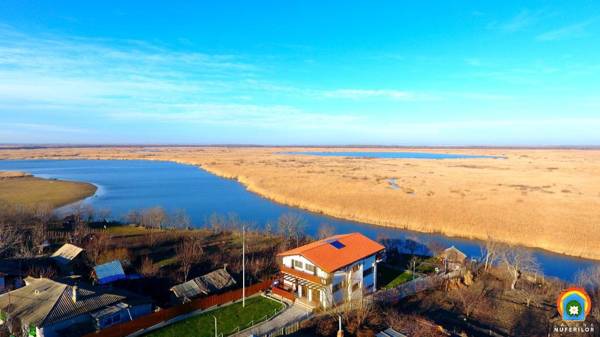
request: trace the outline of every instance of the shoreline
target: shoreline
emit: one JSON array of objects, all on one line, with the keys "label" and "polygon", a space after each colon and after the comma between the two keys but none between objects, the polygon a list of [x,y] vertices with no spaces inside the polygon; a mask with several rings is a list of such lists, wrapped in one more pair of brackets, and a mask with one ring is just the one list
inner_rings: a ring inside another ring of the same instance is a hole
[{"label": "shoreline", "polygon": [[[298,204],[292,203],[278,199],[277,196],[269,195],[257,188],[246,179],[234,175],[224,174],[218,171],[212,170],[206,167],[182,162],[175,162],[181,164],[192,165],[202,169],[221,178],[234,180],[244,186],[248,191],[273,202],[283,205],[296,208],[313,213],[319,214],[342,220],[344,220],[376,226],[391,228],[418,233],[433,234],[444,236],[449,238],[453,238],[477,241],[482,243],[486,241],[487,237],[467,236],[449,233],[442,231],[428,231],[411,228],[411,226],[401,227],[391,223],[367,220],[357,216],[356,217],[342,216],[323,211],[318,208],[309,208]],[[558,255],[567,256],[580,259],[600,262],[600,253],[596,258],[583,255],[577,255],[566,252],[562,252],[542,247],[528,245],[520,242],[508,242],[498,240],[498,242],[511,245],[521,246],[530,249],[538,250]]]},{"label": "shoreline", "polygon": [[[19,172],[21,175],[0,179],[0,183],[4,182],[13,185],[8,188],[0,185],[3,197],[1,200],[9,204],[32,206],[43,204],[49,204],[52,208],[53,212],[63,207],[80,202],[94,196],[98,190],[97,186],[91,183],[43,177],[34,175],[27,172]],[[34,199],[31,200],[27,199],[23,200],[23,193]],[[5,172],[12,172],[10,171],[0,171],[0,173]]]},{"label": "shoreline", "polygon": [[[205,153],[196,158],[190,157],[185,158],[174,153],[157,150],[153,156],[149,157],[140,153],[119,153],[118,149],[108,148],[114,150],[109,153],[103,153],[67,155],[54,156],[46,151],[41,155],[28,156],[23,153],[19,156],[11,155],[11,160],[38,160],[42,159],[55,160],[75,160],[79,159],[98,160],[137,160],[164,161],[195,166],[219,177],[234,180],[243,185],[245,189],[266,199],[280,204],[340,219],[363,223],[372,225],[424,233],[437,234],[451,238],[458,238],[470,240],[485,241],[489,235],[473,232],[465,233],[464,229],[449,228],[437,229],[423,225],[413,221],[400,224],[393,221],[377,219],[359,212],[338,210],[321,205],[316,202],[303,200],[299,197],[289,197],[283,192],[270,189],[260,185],[261,179],[260,174],[254,177],[250,177],[244,174],[235,173],[230,169],[219,167],[221,163],[215,164],[214,157],[205,158]],[[571,249],[558,248],[553,246],[553,242],[545,242],[541,240],[533,244],[513,237],[511,239],[492,237],[497,241],[550,252],[555,254],[596,261],[600,260],[600,253],[592,250],[580,249],[576,246]],[[253,150],[245,148],[239,149],[218,149],[222,152],[233,151],[243,152]],[[187,149],[174,148],[175,151]],[[133,152],[137,147],[129,150]],[[478,153],[483,149],[476,149]],[[266,155],[273,155],[271,152]],[[410,148],[415,150],[420,148]],[[282,159],[278,157],[276,161]]]}]

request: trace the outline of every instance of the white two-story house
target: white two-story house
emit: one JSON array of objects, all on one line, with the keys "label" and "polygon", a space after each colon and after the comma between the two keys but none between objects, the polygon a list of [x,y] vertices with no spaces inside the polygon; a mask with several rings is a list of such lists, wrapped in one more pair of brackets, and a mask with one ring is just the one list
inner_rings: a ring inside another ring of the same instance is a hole
[{"label": "white two-story house", "polygon": [[359,233],[350,233],[330,237],[278,254],[278,262],[281,273],[276,285],[273,289],[274,293],[291,300],[296,300],[315,308],[319,307],[326,308],[340,304],[352,299],[359,299],[365,294],[371,293],[377,289],[377,264],[383,256],[384,246]]}]

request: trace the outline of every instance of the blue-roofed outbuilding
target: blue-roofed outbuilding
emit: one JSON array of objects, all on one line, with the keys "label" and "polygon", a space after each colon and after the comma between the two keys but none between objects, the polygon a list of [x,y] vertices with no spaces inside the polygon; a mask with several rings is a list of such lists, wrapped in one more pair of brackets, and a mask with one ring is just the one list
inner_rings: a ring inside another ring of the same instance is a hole
[{"label": "blue-roofed outbuilding", "polygon": [[94,267],[94,271],[99,284],[106,284],[120,280],[125,279],[126,277],[125,273],[121,264],[119,260],[116,260],[100,265]]}]

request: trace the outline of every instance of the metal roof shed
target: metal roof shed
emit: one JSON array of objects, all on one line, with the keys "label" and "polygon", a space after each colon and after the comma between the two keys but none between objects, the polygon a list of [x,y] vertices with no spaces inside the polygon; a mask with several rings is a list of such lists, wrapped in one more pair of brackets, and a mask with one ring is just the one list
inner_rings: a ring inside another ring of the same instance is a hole
[{"label": "metal roof shed", "polygon": [[119,260],[116,260],[100,265],[94,267],[94,271],[99,284],[106,284],[120,280],[125,279],[126,277],[125,273],[121,264]]}]

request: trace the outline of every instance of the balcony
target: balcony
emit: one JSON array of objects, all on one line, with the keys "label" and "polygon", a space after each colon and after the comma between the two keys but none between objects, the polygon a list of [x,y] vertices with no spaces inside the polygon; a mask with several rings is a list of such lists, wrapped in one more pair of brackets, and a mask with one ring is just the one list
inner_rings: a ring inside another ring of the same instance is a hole
[{"label": "balcony", "polygon": [[328,284],[329,280],[330,279],[323,279],[315,275],[311,274],[298,270],[286,267],[282,265],[280,267],[281,272],[295,277],[298,278],[306,280],[316,284],[323,285]]}]

